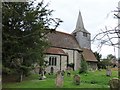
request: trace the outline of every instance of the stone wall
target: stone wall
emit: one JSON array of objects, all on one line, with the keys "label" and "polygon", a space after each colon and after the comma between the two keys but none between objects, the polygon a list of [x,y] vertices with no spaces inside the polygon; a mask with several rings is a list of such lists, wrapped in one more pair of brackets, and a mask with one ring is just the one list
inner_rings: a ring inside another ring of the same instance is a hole
[{"label": "stone wall", "polygon": [[95,62],[91,62],[87,61],[89,71],[90,70],[92,69],[93,70],[97,70],[97,63]]},{"label": "stone wall", "polygon": [[76,38],[81,48],[86,48],[90,49],[91,47],[91,40],[90,42],[91,38],[90,34],[87,34],[87,37],[83,36],[83,32],[77,32],[76,34]]},{"label": "stone wall", "polygon": [[82,59],[81,58],[81,54],[77,51],[75,51],[75,70],[79,70],[81,61]]},{"label": "stone wall", "polygon": [[[72,50],[64,49],[63,50],[67,55],[68,53],[68,59],[69,63],[68,61],[69,65],[70,63],[74,63],[74,70],[78,70],[80,67],[81,57],[81,53],[76,50]],[[58,72],[56,71],[60,70],[60,55],[46,55],[45,60],[49,62],[49,57],[56,57],[57,59],[57,65],[55,66],[49,65],[46,69],[46,70],[49,74],[52,66],[54,68],[54,72]],[[62,56],[61,54],[61,70],[66,70],[67,66],[67,56]]]},{"label": "stone wall", "polygon": [[[55,65],[51,65],[47,66],[45,70],[46,70],[47,73],[50,73],[51,69],[52,66],[54,69],[54,73],[55,73],[60,70],[60,55],[46,55],[45,60],[49,62],[49,57],[56,57],[57,59],[56,58],[57,63],[56,61],[56,67]],[[67,64],[67,56],[61,56],[61,70],[66,70]]]},{"label": "stone wall", "polygon": [[73,52],[74,54],[73,50],[63,49],[64,52],[68,54],[69,64],[72,63],[74,63],[73,58]]},{"label": "stone wall", "polygon": [[69,64],[72,63],[74,63],[74,70],[78,70],[80,67],[81,57],[81,53],[76,50],[70,50],[64,49],[63,48],[64,52],[68,53]]}]

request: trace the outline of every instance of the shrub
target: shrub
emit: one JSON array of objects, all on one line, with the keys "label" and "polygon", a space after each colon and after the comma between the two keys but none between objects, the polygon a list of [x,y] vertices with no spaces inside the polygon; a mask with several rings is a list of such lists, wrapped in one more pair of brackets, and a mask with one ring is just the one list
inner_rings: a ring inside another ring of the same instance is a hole
[{"label": "shrub", "polygon": [[81,67],[79,73],[86,73],[87,71],[87,64],[85,60],[82,60],[81,63]]}]

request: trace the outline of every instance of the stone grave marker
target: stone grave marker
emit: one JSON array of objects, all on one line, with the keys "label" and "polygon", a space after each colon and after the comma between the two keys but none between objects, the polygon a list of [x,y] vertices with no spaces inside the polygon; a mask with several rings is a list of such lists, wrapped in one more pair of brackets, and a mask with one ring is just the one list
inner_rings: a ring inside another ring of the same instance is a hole
[{"label": "stone grave marker", "polygon": [[110,89],[111,90],[120,90],[120,79],[116,78],[114,78],[109,81]]},{"label": "stone grave marker", "polygon": [[73,81],[75,85],[80,85],[80,76],[76,74],[75,76],[74,74]]},{"label": "stone grave marker", "polygon": [[63,87],[63,81],[64,83],[63,78],[61,74],[61,71],[58,71],[56,75],[56,80],[55,81],[56,87],[60,87],[59,88]]},{"label": "stone grave marker", "polygon": [[111,76],[112,74],[112,72],[110,68],[107,68],[106,71],[106,76]]}]

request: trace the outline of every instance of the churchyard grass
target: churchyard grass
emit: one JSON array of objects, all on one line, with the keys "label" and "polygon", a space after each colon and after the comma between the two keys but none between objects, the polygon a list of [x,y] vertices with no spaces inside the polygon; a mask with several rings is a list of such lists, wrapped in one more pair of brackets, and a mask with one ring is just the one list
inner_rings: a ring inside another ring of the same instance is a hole
[{"label": "churchyard grass", "polygon": [[[118,76],[118,71],[112,71],[112,76],[110,77],[106,76],[106,71],[104,70],[100,70],[102,71],[90,71],[86,73],[79,74],[81,79],[80,85],[75,85],[73,82],[73,76],[76,74],[78,74],[78,71],[76,71],[72,72],[71,76],[70,77],[65,74],[64,79],[64,83],[63,88],[109,88],[109,80],[113,78],[117,78]],[[22,82],[18,83],[3,83],[3,86],[1,87],[6,88],[56,88],[55,83],[55,75],[45,75],[48,77],[44,80],[39,80],[39,75],[35,74],[32,75],[27,78]]]}]

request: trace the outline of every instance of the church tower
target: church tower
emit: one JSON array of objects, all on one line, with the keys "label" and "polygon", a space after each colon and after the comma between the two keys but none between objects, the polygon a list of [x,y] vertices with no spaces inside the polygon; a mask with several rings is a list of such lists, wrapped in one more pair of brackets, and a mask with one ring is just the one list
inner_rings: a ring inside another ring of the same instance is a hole
[{"label": "church tower", "polygon": [[82,19],[81,12],[79,11],[78,19],[77,20],[76,26],[75,30],[71,33],[74,35],[78,42],[81,48],[84,48],[91,49],[91,43],[90,39],[91,41],[91,36],[89,32],[84,28],[83,20]]}]

